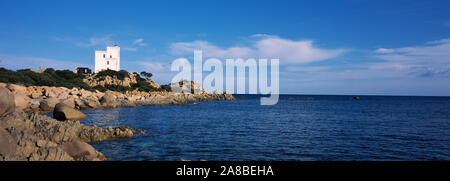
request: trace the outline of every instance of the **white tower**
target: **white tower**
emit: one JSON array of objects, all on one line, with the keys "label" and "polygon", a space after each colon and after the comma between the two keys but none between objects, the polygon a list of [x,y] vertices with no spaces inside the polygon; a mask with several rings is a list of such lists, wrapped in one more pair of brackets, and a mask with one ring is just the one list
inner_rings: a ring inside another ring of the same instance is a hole
[{"label": "white tower", "polygon": [[95,73],[97,73],[103,70],[107,70],[108,69],[118,71],[120,70],[120,47],[116,45],[111,47],[107,45],[106,51],[95,51]]}]

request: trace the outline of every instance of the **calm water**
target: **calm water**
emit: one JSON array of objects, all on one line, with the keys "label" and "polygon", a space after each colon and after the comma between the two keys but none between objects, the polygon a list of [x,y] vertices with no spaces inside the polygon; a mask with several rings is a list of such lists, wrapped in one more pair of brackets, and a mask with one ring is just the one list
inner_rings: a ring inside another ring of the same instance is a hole
[{"label": "calm water", "polygon": [[180,160],[181,158],[191,160],[360,160],[450,160],[450,97],[396,97],[362,96],[360,100],[352,100],[352,96],[327,96],[283,95],[276,106],[260,106],[258,96],[241,95],[237,101],[223,101],[199,102],[194,105],[164,106],[151,106],[131,108],[103,109],[84,111],[89,117],[82,123],[91,125],[95,124],[101,127],[126,125],[147,130],[149,134],[138,136],[132,139],[113,140],[91,144],[111,160]]}]

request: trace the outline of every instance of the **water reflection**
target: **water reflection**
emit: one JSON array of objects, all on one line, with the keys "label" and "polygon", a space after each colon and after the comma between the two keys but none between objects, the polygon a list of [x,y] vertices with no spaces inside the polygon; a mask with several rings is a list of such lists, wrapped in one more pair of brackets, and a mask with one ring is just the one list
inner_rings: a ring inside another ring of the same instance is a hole
[{"label": "water reflection", "polygon": [[86,114],[88,115],[89,119],[84,120],[80,121],[84,124],[89,125],[97,125],[97,126],[105,128],[105,127],[110,126],[114,127],[121,126],[120,116],[123,110],[122,108],[119,108],[115,109],[97,109],[89,111]]}]

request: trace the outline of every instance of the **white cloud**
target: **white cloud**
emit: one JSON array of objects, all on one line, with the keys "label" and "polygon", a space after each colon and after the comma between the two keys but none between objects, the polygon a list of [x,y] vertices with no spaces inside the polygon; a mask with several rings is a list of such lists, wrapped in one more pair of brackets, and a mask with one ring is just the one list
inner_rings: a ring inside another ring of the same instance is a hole
[{"label": "white cloud", "polygon": [[142,38],[138,38],[140,39],[136,39],[133,43],[135,45],[142,46],[140,47],[144,46],[148,46],[146,45],[148,44],[144,43],[144,39]]},{"label": "white cloud", "polygon": [[312,41],[294,41],[280,38],[272,35],[261,34],[257,34],[250,37],[261,39],[255,41],[252,47],[238,46],[227,48],[221,48],[206,41],[183,42],[173,43],[171,46],[172,52],[177,55],[192,55],[194,50],[203,50],[203,54],[205,57],[220,58],[269,58],[280,58],[280,63],[289,64],[302,64],[330,59],[337,57],[348,51],[345,49],[330,49],[332,50],[318,48],[314,46]]},{"label": "white cloud", "polygon": [[149,72],[153,74],[152,79],[157,82],[159,83],[163,83],[164,84],[170,82],[172,79],[177,73],[178,72],[174,72],[170,71],[170,64],[168,63],[161,62],[157,62],[146,60],[147,61],[143,61],[135,62],[140,66],[140,70],[137,71],[144,71]]},{"label": "white cloud", "polygon": [[156,62],[142,62],[138,63],[142,66],[144,66],[146,70],[148,70],[154,72],[161,72],[168,71],[169,69],[165,67],[162,63]]},{"label": "white cloud", "polygon": [[380,48],[374,51],[377,53],[392,53],[395,51],[392,49]]},{"label": "white cloud", "polygon": [[[355,81],[355,88],[360,87],[360,83],[369,84],[378,80],[378,84],[384,84],[387,82],[394,82],[396,84],[380,86],[380,90],[384,89],[388,92],[392,88],[404,83],[406,81],[410,81],[411,85],[406,85],[409,86],[416,84],[422,84],[422,82],[428,82],[433,81],[434,83],[427,86],[440,87],[444,89],[449,89],[450,67],[450,39],[442,39],[440,40],[427,42],[423,45],[419,46],[413,46],[394,48],[390,49],[384,48],[377,49],[373,51],[375,58],[380,59],[376,62],[355,63],[341,68],[332,65],[320,66],[291,66],[284,69],[288,72],[281,72],[288,79],[292,77],[293,81],[295,80],[307,82],[307,85],[313,85],[317,83],[329,82],[336,82],[343,81],[344,85],[350,85]],[[415,87],[415,91],[423,89]],[[435,84],[438,80],[440,80],[440,84]],[[448,95],[448,93],[445,94],[439,93],[439,95]],[[416,95],[422,95],[415,92]]]},{"label": "white cloud", "polygon": [[280,58],[280,62],[287,63],[298,64],[302,64],[317,61],[325,60],[337,57],[341,55],[347,51],[344,49],[336,49],[332,50],[322,49],[314,47],[312,41],[295,41],[284,39],[272,37],[271,38],[267,38],[257,41],[255,45],[256,48],[260,57],[276,58]]},{"label": "white cloud", "polygon": [[443,44],[450,43],[450,38],[446,38],[448,39],[444,39],[432,41],[426,42],[426,44]]},{"label": "white cloud", "polygon": [[433,76],[437,75],[446,76],[450,76],[450,39],[441,39],[441,40],[426,42],[425,45],[420,46],[400,47],[401,48],[387,49],[390,51],[378,51],[381,49],[375,50],[375,57],[387,61],[387,62],[373,64],[370,68],[397,68],[397,70],[405,71],[412,75],[425,76]]},{"label": "white cloud", "polygon": [[279,37],[275,35],[263,34],[252,34],[254,35],[250,35],[250,38],[277,38]]},{"label": "white cloud", "polygon": [[114,41],[112,39],[112,35],[106,35],[108,36],[100,37],[92,37],[89,39],[89,43],[86,46],[90,47],[91,46],[103,45],[104,46],[109,45],[113,45],[114,43]]},{"label": "white cloud", "polygon": [[[111,46],[117,44],[117,41],[114,40],[112,34],[107,35],[98,37],[91,37],[87,39],[74,38],[66,37],[53,37],[52,39],[56,41],[65,42],[67,42],[79,47],[86,48],[103,48],[107,46]],[[147,43],[145,43],[143,38],[139,38],[137,39],[132,41],[132,43],[127,45],[128,44],[123,44],[121,45],[121,49],[125,51],[134,51],[132,52],[138,51],[138,47],[142,47],[147,46]]]}]

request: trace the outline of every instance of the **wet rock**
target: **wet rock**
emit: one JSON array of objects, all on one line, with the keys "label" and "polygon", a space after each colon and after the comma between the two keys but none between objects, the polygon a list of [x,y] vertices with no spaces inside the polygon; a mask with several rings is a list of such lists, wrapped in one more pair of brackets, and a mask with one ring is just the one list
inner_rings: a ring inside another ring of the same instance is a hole
[{"label": "wet rock", "polygon": [[119,100],[117,104],[118,107],[136,107],[136,104],[131,101],[123,99],[121,100]]},{"label": "wet rock", "polygon": [[129,138],[133,137],[134,133],[133,134],[133,129],[129,127],[125,126],[121,126],[119,127],[111,129],[113,130],[108,130],[111,135],[112,133],[112,136],[116,137],[125,138]]},{"label": "wet rock", "polygon": [[86,118],[86,115],[83,113],[63,103],[57,103],[55,107],[53,113],[54,118],[58,120],[81,120]]}]

